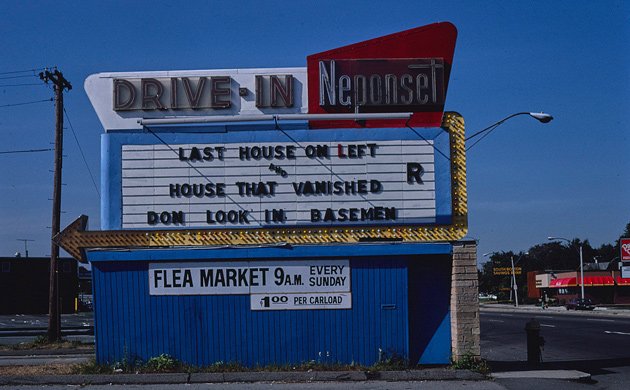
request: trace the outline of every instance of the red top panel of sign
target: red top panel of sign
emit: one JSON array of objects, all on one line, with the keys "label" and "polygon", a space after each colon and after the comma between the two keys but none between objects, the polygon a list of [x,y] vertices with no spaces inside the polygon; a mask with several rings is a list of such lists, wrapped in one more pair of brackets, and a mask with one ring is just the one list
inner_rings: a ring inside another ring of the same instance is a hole
[{"label": "red top panel of sign", "polygon": [[[447,21],[416,28],[307,56],[309,114],[348,113],[414,112],[407,124],[417,127],[439,127],[441,123],[457,34],[455,26]],[[355,127],[406,127],[407,120],[394,119],[357,121],[310,121],[311,128]]]}]

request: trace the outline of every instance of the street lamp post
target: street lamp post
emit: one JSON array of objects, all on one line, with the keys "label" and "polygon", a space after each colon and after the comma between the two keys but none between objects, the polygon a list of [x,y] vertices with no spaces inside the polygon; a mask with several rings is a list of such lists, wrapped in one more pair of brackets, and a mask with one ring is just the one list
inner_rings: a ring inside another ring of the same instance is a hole
[{"label": "street lamp post", "polygon": [[[581,295],[581,299],[585,299],[584,284],[583,263],[583,247],[581,243],[579,245],[580,271],[580,277]],[[547,238],[550,240],[555,241],[559,240],[566,241],[570,247],[571,242],[569,239],[561,237],[553,237],[551,236]]]},{"label": "street lamp post", "polygon": [[35,240],[29,239],[17,239],[18,241],[22,241],[24,242],[25,252],[25,258],[28,258],[29,256],[27,242],[31,242]]},{"label": "street lamp post", "polygon": [[471,145],[466,148],[467,152],[469,150],[487,136],[495,129],[502,124],[513,117],[523,115],[527,115],[543,123],[547,123],[553,120],[553,116],[549,114],[541,112],[542,113],[524,112],[519,112],[510,115],[491,125],[477,132],[466,138],[466,142],[478,136],[483,135]]},{"label": "street lamp post", "polygon": [[515,300],[515,306],[517,307],[519,306],[518,295],[518,291],[517,284],[515,276],[515,267],[513,255],[512,255],[510,259],[511,259],[512,277],[513,281],[513,285]]},{"label": "street lamp post", "polygon": [[[553,120],[553,116],[549,114],[541,112],[540,113],[528,112],[519,112],[510,115],[476,132],[464,140],[467,142],[476,137],[482,135],[474,143],[466,148],[466,151],[470,150],[475,145],[492,132],[492,131],[505,122],[514,117],[522,115],[527,115],[537,120],[542,123],[547,123]],[[517,287],[515,275],[515,265],[513,257],[511,255],[512,277],[512,285],[514,292],[516,306],[518,306],[518,300]],[[486,256],[497,252],[492,252],[483,255]],[[516,263],[524,256],[522,254]],[[525,254],[529,254],[526,251]]]}]

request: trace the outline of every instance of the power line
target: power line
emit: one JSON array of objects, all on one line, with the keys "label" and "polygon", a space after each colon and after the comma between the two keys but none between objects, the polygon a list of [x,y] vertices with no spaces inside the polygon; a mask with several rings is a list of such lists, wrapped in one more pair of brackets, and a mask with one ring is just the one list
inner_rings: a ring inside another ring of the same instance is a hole
[{"label": "power line", "polygon": [[411,130],[423,140],[437,152],[447,159],[449,161],[451,161],[450,157],[448,156],[434,145],[434,144],[429,141],[423,136],[415,129],[409,125],[409,120],[407,120],[406,124],[407,128]]},{"label": "power line", "polygon": [[0,77],[0,80],[11,79],[23,78],[34,77],[39,77],[36,75],[14,75],[16,76],[12,76]]},{"label": "power line", "polygon": [[20,103],[7,104],[5,105],[0,105],[0,108],[5,107],[9,107],[25,105],[39,103],[43,102],[54,101],[53,97],[48,99]]},{"label": "power line", "polygon": [[45,68],[39,68],[24,70],[10,71],[0,72],[0,75],[13,74],[31,72],[36,72],[38,71],[48,69],[44,67]]},{"label": "power line", "polygon": [[[160,142],[177,155],[179,155],[178,151],[177,151],[157,134],[148,127],[144,127],[147,131],[160,141]],[[189,166],[198,173],[201,177],[205,179],[209,182],[211,182],[210,178],[206,175],[201,172],[198,167],[194,166],[190,161],[186,161]],[[239,209],[245,210],[245,208],[231,197],[228,193],[226,196],[235,206],[241,208]],[[255,222],[260,222],[254,217],[252,217]]]},{"label": "power line", "polygon": [[20,150],[4,151],[0,151],[0,154],[10,154],[25,153],[44,152],[48,151],[52,151],[55,149],[49,148],[45,149],[34,149]]},{"label": "power line", "polygon": [[100,192],[90,168],[88,164],[77,136],[65,107],[64,106],[63,110],[73,135],[78,147],[84,163],[88,171],[96,191],[100,199]]},{"label": "power line", "polygon": [[[471,148],[488,136],[501,124],[504,122],[500,122],[498,123],[490,126],[482,131],[486,131],[486,133],[482,135],[482,136],[469,146],[466,149],[466,151],[470,150]],[[467,138],[467,140],[481,133],[479,132],[478,132],[472,136]]]},{"label": "power line", "polygon": [[26,86],[38,86],[43,84],[39,83],[20,83],[18,84],[0,84],[0,88],[5,87],[9,87]]}]

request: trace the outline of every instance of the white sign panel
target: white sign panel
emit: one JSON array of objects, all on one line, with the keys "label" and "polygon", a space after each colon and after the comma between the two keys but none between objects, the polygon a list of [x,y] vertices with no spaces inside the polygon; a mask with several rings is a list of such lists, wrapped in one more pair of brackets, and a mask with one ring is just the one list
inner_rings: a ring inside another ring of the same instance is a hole
[{"label": "white sign panel", "polygon": [[621,268],[621,277],[624,278],[630,278],[630,265],[625,265],[628,263],[624,263],[624,267],[623,265]]},{"label": "white sign panel", "polygon": [[365,140],[348,142],[288,142],[150,145],[122,145],[122,228],[245,228],[307,226],[403,224],[436,223],[434,147],[431,140]]},{"label": "white sign panel", "polygon": [[269,114],[302,114],[307,112],[306,68],[270,68],[268,69],[242,69],[103,73],[90,75],[85,82],[85,90],[103,126],[107,131],[141,129],[138,119],[149,119],[153,118],[209,116],[225,120],[238,116]]},{"label": "white sign panel", "polygon": [[149,263],[149,287],[150,295],[225,295],[311,293],[351,292],[349,260],[314,260],[310,261],[215,262],[207,263]]},{"label": "white sign panel", "polygon": [[325,309],[352,309],[352,304],[351,293],[307,293],[303,294],[252,294],[250,298],[251,304],[251,310],[261,311],[268,310],[302,310]]},{"label": "white sign panel", "polygon": [[547,274],[539,274],[541,275],[536,275],[535,284],[536,282],[536,288],[548,288],[550,283],[551,277],[551,275]]}]

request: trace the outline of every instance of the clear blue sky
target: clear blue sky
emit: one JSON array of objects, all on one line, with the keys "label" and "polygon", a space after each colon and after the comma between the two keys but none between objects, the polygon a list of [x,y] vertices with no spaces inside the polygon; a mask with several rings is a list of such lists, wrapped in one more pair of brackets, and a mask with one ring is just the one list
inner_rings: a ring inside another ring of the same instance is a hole
[{"label": "clear blue sky", "polygon": [[[66,110],[96,183],[100,183],[100,134],[104,133],[82,87],[89,73],[123,71],[305,66],[306,55],[438,21],[451,21],[459,31],[446,108],[464,115],[468,135],[516,111],[546,111],[556,118],[546,126],[524,115],[508,121],[470,151],[468,158],[469,236],[479,240],[479,253],[508,250],[525,250],[550,235],[587,239],[594,245],[613,242],[630,220],[630,144],[628,118],[630,96],[630,3],[626,1],[394,1],[294,1],[290,2],[238,1],[176,1],[130,1],[5,2],[0,17],[0,151],[51,148],[54,137],[53,102],[8,107],[4,105],[49,99],[53,91],[40,85],[9,86],[15,84],[39,83],[35,77],[13,78],[10,72],[57,65],[74,87],[66,96]],[[0,154],[0,256],[11,256],[25,246],[19,239],[29,239],[30,256],[50,255],[50,240],[53,152]],[[81,214],[89,215],[91,229],[99,228],[99,196],[66,120],[62,228]]]}]

